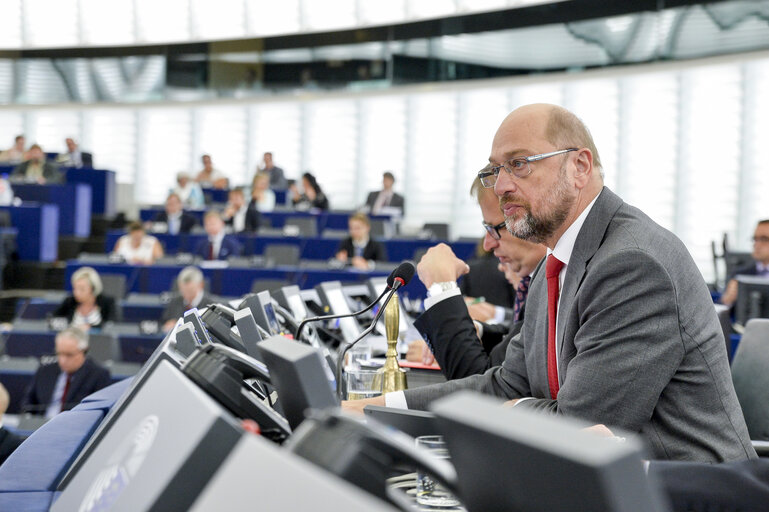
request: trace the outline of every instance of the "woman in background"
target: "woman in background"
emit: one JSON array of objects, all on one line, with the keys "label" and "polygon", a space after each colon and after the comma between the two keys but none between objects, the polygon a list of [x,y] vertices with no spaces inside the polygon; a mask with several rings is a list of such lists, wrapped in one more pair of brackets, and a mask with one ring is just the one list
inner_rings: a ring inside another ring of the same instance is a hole
[{"label": "woman in background", "polygon": [[71,279],[72,289],[72,295],[66,298],[54,312],[53,317],[65,317],[71,325],[87,331],[91,328],[100,328],[106,321],[116,321],[116,308],[114,298],[102,295],[103,286],[100,276],[93,267],[82,267],[73,274]]},{"label": "woman in background", "polygon": [[295,184],[290,185],[294,207],[299,210],[306,210],[312,208],[322,210],[329,210],[329,202],[322,190],[315,177],[311,173],[307,172],[302,175],[303,193],[300,194]]},{"label": "woman in background", "polygon": [[136,221],[129,224],[129,233],[120,237],[116,243],[112,252],[119,255],[127,262],[133,264],[148,265],[153,264],[155,260],[163,256],[163,249],[157,238],[151,235],[146,234],[144,226],[140,222]]}]

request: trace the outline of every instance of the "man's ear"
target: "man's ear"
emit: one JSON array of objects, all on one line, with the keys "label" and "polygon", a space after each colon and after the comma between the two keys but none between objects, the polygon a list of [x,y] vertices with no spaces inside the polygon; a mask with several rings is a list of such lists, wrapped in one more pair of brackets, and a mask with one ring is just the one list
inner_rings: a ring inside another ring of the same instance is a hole
[{"label": "man's ear", "polygon": [[584,188],[589,182],[591,176],[594,171],[592,154],[590,150],[585,148],[583,148],[578,151],[574,162],[575,166],[574,177],[577,188]]}]

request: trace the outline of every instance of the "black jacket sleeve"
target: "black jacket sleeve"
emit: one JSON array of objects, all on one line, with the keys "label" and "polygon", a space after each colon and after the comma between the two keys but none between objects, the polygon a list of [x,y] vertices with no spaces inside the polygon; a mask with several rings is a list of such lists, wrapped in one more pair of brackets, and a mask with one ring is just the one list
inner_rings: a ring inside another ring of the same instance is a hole
[{"label": "black jacket sleeve", "polygon": [[455,296],[439,302],[417,318],[414,325],[429,345],[444,375],[447,379],[451,380],[485,372],[491,365],[489,356],[478,338],[474,324],[468,313],[467,308],[461,296]]}]

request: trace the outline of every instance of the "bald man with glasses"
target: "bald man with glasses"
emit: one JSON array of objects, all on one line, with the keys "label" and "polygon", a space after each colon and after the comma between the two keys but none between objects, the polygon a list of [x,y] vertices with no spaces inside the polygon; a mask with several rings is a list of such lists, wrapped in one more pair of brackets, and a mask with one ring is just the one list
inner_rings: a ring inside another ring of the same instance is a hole
[{"label": "bald man with glasses", "polygon": [[[493,188],[510,232],[518,238],[546,245],[548,256],[533,273],[522,331],[510,341],[504,362],[484,374],[343,404],[346,409],[361,410],[367,403],[424,410],[435,400],[462,389],[479,391],[508,401],[508,405],[571,417],[639,433],[647,443],[653,458],[710,462],[745,460],[756,457],[731,379],[724,339],[706,283],[682,241],[605,187],[598,151],[586,126],[573,114],[560,106],[539,104],[521,107],[508,115],[495,133],[488,165],[478,175],[484,187]],[[434,285],[447,290],[431,297],[429,307],[443,301],[462,301],[452,293],[450,283],[466,271],[466,264],[449,253],[441,258],[420,262],[417,269],[421,281],[432,291]],[[466,315],[459,329],[472,330],[472,322]]]}]

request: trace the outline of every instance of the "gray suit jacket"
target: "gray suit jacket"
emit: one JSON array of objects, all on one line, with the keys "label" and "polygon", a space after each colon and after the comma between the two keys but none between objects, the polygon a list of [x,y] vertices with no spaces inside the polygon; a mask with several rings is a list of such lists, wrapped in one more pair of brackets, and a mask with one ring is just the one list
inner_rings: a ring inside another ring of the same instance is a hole
[{"label": "gray suit jacket", "polygon": [[738,460],[755,457],[742,413],[733,388],[724,340],[706,284],[682,241],[604,187],[578,235],[566,273],[560,301],[558,329],[560,389],[557,402],[550,397],[547,379],[547,289],[543,263],[534,274],[527,300],[527,311],[521,333],[510,342],[504,363],[480,375],[405,392],[409,408],[424,409],[434,399],[460,389],[469,388],[506,399],[534,397],[517,405],[580,418],[639,433],[646,439],[654,458],[683,460],[716,461]]}]

